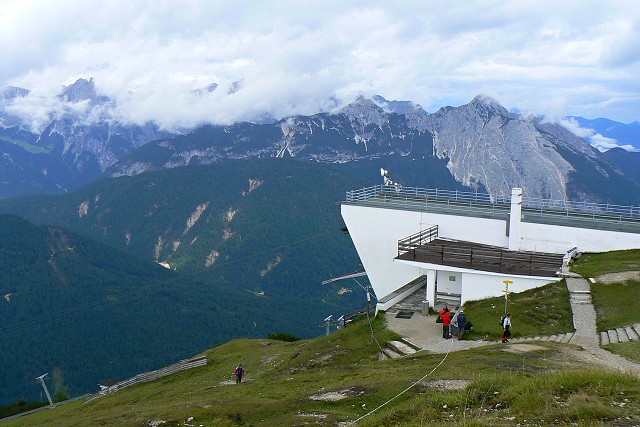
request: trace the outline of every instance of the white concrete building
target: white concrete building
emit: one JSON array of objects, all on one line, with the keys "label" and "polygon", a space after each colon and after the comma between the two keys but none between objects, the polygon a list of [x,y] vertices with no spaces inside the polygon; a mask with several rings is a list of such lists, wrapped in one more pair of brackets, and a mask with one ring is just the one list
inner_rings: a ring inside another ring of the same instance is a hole
[{"label": "white concrete building", "polygon": [[381,185],[348,192],[345,200],[341,205],[341,213],[378,301],[376,310],[386,310],[424,286],[424,298],[431,307],[441,304],[462,305],[467,301],[502,295],[508,280],[510,291],[519,292],[559,280],[565,263],[577,252],[596,252],[640,248],[640,207],[580,203],[523,198],[521,189],[514,188],[510,197],[491,196],[483,194]]}]

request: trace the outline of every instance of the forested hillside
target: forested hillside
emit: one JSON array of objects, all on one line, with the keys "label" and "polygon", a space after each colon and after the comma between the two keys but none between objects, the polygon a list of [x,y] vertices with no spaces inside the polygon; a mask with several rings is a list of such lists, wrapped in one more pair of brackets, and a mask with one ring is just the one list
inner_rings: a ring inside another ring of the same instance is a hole
[{"label": "forested hillside", "polygon": [[256,301],[241,313],[237,308],[247,297],[239,292],[223,290],[216,285],[186,278],[155,264],[140,260],[127,254],[57,227],[37,226],[17,217],[2,215],[0,219],[2,234],[0,241],[0,336],[2,343],[0,347],[0,401],[5,403],[22,398],[32,400],[40,398],[39,385],[34,382],[36,377],[48,371],[52,380],[53,393],[63,391],[72,395],[95,389],[100,381],[109,378],[120,378],[191,355],[203,348],[226,341],[231,336],[259,335],[254,327],[242,319],[247,315],[257,316],[266,309],[262,301]]},{"label": "forested hillside", "polygon": [[[349,237],[343,234],[338,202],[346,190],[364,185],[361,181],[330,166],[279,159],[269,159],[214,166],[187,167],[122,178],[102,180],[73,193],[59,196],[42,196],[2,201],[0,210],[23,215],[40,224],[55,224],[108,243],[103,245],[56,227],[38,227],[16,217],[3,216],[2,267],[0,274],[0,292],[9,296],[0,302],[0,335],[3,341],[0,402],[40,398],[35,377],[46,372],[55,373],[54,390],[65,389],[71,395],[97,388],[98,381],[112,377],[119,379],[194,354],[201,350],[236,337],[263,337],[272,332],[287,332],[304,338],[323,334],[322,319],[330,314],[339,315],[367,305],[364,293],[356,283],[346,282],[322,287],[321,280],[358,268],[359,262]],[[156,262],[169,263],[171,270],[158,266]]]}]

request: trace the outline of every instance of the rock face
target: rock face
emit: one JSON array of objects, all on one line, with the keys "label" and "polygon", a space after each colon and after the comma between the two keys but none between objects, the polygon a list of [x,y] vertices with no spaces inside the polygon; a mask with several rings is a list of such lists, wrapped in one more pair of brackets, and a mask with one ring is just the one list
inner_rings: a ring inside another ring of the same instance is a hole
[{"label": "rock face", "polygon": [[204,126],[187,135],[152,142],[123,159],[106,172],[111,176],[132,175],[162,168],[176,167],[191,164],[209,164],[234,159],[246,159],[256,157],[292,157],[305,160],[339,164],[370,159],[376,159],[393,156],[415,159],[431,157],[433,152],[431,137],[422,118],[426,117],[426,113],[420,107],[406,115],[386,112],[372,101],[361,97],[334,114],[323,113],[310,116],[296,116],[269,124],[240,123],[232,126]]},{"label": "rock face", "polygon": [[476,188],[481,183],[491,194],[509,194],[513,187],[523,188],[524,194],[530,197],[561,200],[567,198],[567,183],[573,167],[559,152],[556,145],[563,144],[569,149],[590,156],[596,156],[595,151],[584,141],[555,124],[543,124],[536,118],[524,118],[509,112],[494,100],[485,96],[477,96],[471,103],[457,108],[444,108],[426,118],[428,127],[434,136],[434,155],[448,159],[448,168],[457,180],[467,187]]},{"label": "rock face", "polygon": [[[608,164],[603,155],[559,124],[544,121],[539,118],[511,113],[490,97],[477,95],[469,104],[456,108],[446,107],[429,116],[418,104],[390,102],[379,96],[376,102],[361,97],[337,112],[292,117],[273,124],[256,124],[242,123],[228,127],[208,126],[172,140],[155,141],[114,165],[107,173],[113,176],[130,175],[156,169],[193,164],[203,164],[255,157],[288,157],[340,164],[379,159],[399,159],[399,169],[427,158],[436,158],[446,163],[449,173],[460,183],[470,189],[490,192],[495,195],[509,195],[513,187],[521,187],[525,197],[560,200],[566,199],[623,203],[624,195],[611,190],[617,188],[632,194],[640,194],[640,187]],[[610,183],[610,187],[593,191],[594,183],[603,180]],[[435,173],[425,164],[420,174]]]}]

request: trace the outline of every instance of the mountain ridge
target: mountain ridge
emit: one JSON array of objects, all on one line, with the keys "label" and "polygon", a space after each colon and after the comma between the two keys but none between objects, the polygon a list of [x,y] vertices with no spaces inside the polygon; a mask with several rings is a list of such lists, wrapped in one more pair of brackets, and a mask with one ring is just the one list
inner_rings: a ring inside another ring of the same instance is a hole
[{"label": "mountain ridge", "polygon": [[[291,157],[328,163],[344,163],[399,157],[406,161],[396,173],[400,179],[407,162],[421,162],[431,156],[445,162],[451,174],[462,186],[475,191],[484,190],[497,194],[509,194],[512,187],[522,187],[526,197],[562,199],[576,198],[580,201],[627,204],[637,200],[640,186],[634,176],[624,177],[625,168],[610,167],[608,159],[563,125],[528,115],[510,112],[489,95],[477,95],[468,104],[458,107],[444,107],[432,114],[410,101],[389,101],[380,96],[369,99],[362,96],[336,110],[307,116],[291,116],[278,121],[262,120],[226,125],[207,125],[178,134],[162,131],[152,123],[132,126],[106,120],[113,102],[97,94],[93,80],[80,79],[64,89],[59,96],[70,105],[84,105],[83,109],[70,106],[65,114],[51,122],[39,136],[19,132],[16,126],[0,128],[0,149],[6,153],[0,160],[4,175],[0,185],[0,196],[16,196],[31,186],[33,191],[46,192],[68,191],[90,182],[105,174],[109,176],[133,175],[164,167],[170,168],[192,164],[207,164],[260,157]],[[590,192],[590,181],[612,180],[610,187],[622,189],[612,192],[605,188]],[[218,86],[212,84],[192,96],[206,96],[219,90]],[[239,82],[230,89],[241,92],[243,83]],[[97,120],[93,126],[81,120]],[[425,161],[423,173],[429,173]]]}]

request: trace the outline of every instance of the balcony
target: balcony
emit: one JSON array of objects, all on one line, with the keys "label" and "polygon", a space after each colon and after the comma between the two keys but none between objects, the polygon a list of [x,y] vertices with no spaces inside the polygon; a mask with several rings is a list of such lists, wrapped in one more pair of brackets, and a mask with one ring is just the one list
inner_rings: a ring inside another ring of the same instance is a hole
[{"label": "balcony", "polygon": [[455,267],[480,271],[514,275],[553,277],[562,270],[563,260],[563,255],[535,252],[511,251],[498,247],[470,242],[439,239],[437,226],[435,226],[400,240],[398,244],[398,253],[397,260],[413,261],[441,265],[447,267]]}]

